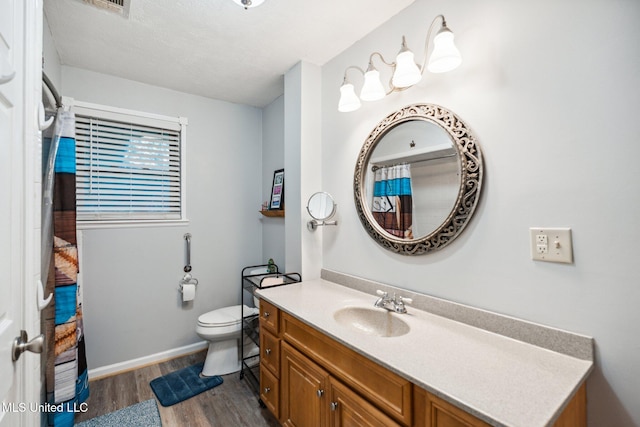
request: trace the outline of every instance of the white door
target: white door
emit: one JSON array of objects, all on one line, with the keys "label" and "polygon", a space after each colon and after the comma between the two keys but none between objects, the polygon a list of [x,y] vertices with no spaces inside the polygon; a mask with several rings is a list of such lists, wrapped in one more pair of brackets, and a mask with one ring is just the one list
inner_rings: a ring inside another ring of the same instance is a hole
[{"label": "white door", "polygon": [[40,1],[0,0],[0,406],[0,427],[35,425],[40,417],[30,413],[29,403],[39,404],[39,392],[34,403],[34,394],[39,388],[39,375],[35,375],[40,358],[31,354],[22,355],[16,362],[12,360],[12,345],[22,329],[27,328],[31,339],[40,333],[34,326],[38,318],[37,307],[33,298],[35,274],[39,271],[39,242],[37,238],[39,200],[37,196],[37,175],[34,167],[36,146],[35,113],[32,117],[27,111],[33,111],[38,67],[36,60],[41,55],[36,52],[42,46],[36,41],[41,27],[34,21],[41,12]]},{"label": "white door", "polygon": [[14,21],[19,13],[14,0],[0,0],[0,138],[2,155],[0,155],[0,278],[0,322],[0,397],[3,406],[0,410],[0,423],[1,427],[21,425],[19,402],[21,391],[17,381],[23,369],[23,365],[12,361],[11,350],[13,341],[21,331],[22,268],[20,231],[22,219],[15,216],[22,214],[19,202],[16,206],[17,192],[22,186],[20,169],[15,167],[15,160],[22,160],[18,152],[22,136],[19,101],[22,77],[18,71],[20,57],[15,45],[18,22]]}]

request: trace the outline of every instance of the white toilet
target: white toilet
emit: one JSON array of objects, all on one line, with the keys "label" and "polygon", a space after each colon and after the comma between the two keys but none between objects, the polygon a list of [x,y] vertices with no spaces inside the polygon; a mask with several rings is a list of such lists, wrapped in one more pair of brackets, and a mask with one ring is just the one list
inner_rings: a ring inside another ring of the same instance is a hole
[{"label": "white toilet", "polygon": [[[242,357],[240,343],[242,336],[242,305],[235,305],[214,310],[199,316],[196,329],[196,333],[203,339],[209,342],[208,351],[201,376],[212,376],[229,374],[240,370]],[[252,308],[244,305],[244,316],[258,314],[258,308]],[[257,353],[257,346],[251,341],[253,353]],[[250,356],[245,348],[245,356]],[[245,343],[250,342],[247,337]]]}]

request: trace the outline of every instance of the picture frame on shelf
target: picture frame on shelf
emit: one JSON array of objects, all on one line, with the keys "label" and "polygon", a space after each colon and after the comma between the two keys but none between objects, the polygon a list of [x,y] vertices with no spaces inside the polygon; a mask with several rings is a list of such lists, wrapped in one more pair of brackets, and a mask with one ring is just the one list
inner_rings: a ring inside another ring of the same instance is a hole
[{"label": "picture frame on shelf", "polygon": [[280,169],[275,171],[274,172],[271,195],[269,207],[269,210],[284,210],[284,169]]}]

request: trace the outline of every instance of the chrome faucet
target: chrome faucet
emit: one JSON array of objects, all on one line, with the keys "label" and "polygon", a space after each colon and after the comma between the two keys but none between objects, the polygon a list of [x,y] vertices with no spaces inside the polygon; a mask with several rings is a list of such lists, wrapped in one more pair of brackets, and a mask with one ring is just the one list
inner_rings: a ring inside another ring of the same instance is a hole
[{"label": "chrome faucet", "polygon": [[401,296],[397,296],[394,292],[393,297],[389,297],[388,293],[377,289],[376,293],[381,296],[379,297],[374,304],[374,306],[382,308],[398,313],[407,313],[406,309],[405,304],[412,304],[412,299],[408,298],[404,298]]}]

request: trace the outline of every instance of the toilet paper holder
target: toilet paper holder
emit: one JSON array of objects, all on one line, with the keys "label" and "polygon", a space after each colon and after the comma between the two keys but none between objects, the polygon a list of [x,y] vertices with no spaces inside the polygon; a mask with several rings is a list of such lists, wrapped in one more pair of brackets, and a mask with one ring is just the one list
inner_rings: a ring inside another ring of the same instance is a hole
[{"label": "toilet paper holder", "polygon": [[198,279],[192,277],[191,273],[186,273],[183,277],[179,282],[178,290],[181,292],[183,291],[183,285],[190,284],[198,286]]}]

